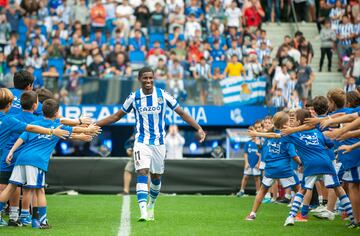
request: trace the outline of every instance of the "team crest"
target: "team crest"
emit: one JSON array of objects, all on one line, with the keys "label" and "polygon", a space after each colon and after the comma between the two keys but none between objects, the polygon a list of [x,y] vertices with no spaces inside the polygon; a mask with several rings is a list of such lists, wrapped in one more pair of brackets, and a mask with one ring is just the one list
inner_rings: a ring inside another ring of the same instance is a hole
[{"label": "team crest", "polygon": [[163,102],[164,102],[162,97],[159,97],[158,100],[158,104],[163,104]]}]

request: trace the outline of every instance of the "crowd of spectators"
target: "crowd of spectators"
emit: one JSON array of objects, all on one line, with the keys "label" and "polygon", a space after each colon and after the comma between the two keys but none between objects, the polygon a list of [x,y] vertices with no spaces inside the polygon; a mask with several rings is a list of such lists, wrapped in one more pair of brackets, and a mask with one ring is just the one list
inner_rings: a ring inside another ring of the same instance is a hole
[{"label": "crowd of spectators", "polygon": [[[10,0],[2,3],[0,15],[0,81],[3,86],[12,87],[12,76],[17,69],[25,68],[33,72],[36,78],[35,87],[45,87],[56,93],[63,103],[81,104],[81,84],[84,77],[103,80],[117,78],[133,80],[138,68],[146,64],[154,69],[158,85],[166,87],[178,99],[186,99],[187,93],[199,94],[199,103],[206,104],[211,96],[215,104],[222,104],[221,93],[209,94],[208,90],[220,90],[218,81],[226,77],[241,76],[245,79],[255,79],[261,76],[267,78],[269,103],[278,106],[296,106],[306,101],[314,76],[312,69],[308,66],[313,58],[313,48],[300,31],[294,37],[286,36],[275,57],[271,57],[273,47],[265,31],[260,28],[264,22],[290,21],[292,17],[289,1],[283,0],[116,0],[95,0],[90,2],[86,0]],[[350,13],[353,20],[357,14],[355,0],[352,8],[342,1],[340,5],[330,0],[326,3],[322,0],[316,11],[318,18],[312,15],[316,1],[304,5],[310,9],[310,15],[305,14],[303,0],[295,0],[295,9],[299,20],[317,21],[322,26],[326,11],[331,19],[331,30],[336,23],[339,29],[345,28],[344,17]],[[360,72],[356,66],[360,61],[356,56],[350,56],[347,65],[347,74],[355,78]],[[340,53],[353,53],[352,44],[340,43],[337,48]],[[332,33],[327,33],[324,26],[321,36],[326,42],[328,36],[335,40]],[[343,42],[343,31],[337,29],[336,39]],[[324,43],[322,53],[329,56],[328,44]],[[343,9],[339,19],[338,7]],[[341,69],[345,70],[342,62]]]}]

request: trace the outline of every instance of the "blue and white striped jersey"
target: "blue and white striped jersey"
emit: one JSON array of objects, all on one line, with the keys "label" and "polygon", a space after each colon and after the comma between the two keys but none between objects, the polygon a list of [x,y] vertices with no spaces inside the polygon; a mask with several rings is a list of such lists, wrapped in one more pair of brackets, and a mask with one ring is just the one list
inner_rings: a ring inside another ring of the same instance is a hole
[{"label": "blue and white striped jersey", "polygon": [[149,95],[145,95],[141,89],[140,89],[133,93],[131,93],[124,103],[121,109],[125,112],[128,113],[134,110],[136,122],[136,129],[135,142],[151,145],[163,145],[166,133],[165,128],[165,118],[166,108],[169,107],[174,111],[178,106],[178,102],[170,94],[163,90],[159,88],[154,87],[153,93]]},{"label": "blue and white striped jersey", "polygon": [[353,24],[350,23],[346,24],[340,24],[337,30],[337,35],[341,35],[340,36],[348,39],[343,40],[340,40],[340,44],[344,46],[348,46],[351,45],[351,38],[350,38],[354,32],[354,29]]}]

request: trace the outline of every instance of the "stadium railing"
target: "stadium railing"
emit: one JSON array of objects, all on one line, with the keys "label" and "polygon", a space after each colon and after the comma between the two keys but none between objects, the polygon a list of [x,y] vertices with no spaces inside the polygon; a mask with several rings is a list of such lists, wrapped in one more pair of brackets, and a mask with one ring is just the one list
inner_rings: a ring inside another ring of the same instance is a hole
[{"label": "stadium railing", "polygon": [[[62,103],[74,105],[83,104],[97,104],[102,105],[121,104],[127,97],[130,91],[134,91],[140,87],[139,82],[135,76],[125,77],[127,76],[115,76],[102,78],[96,77],[76,77],[63,76],[62,78],[50,77],[43,77],[42,85],[59,96]],[[217,80],[196,80],[191,77],[189,77],[182,80],[185,88],[183,90],[177,87],[171,87],[168,80],[155,80],[155,86],[165,89],[176,97],[183,105],[224,105],[223,96],[223,89],[220,82]],[[201,91],[206,92],[206,101],[201,101],[200,95]],[[256,105],[263,105],[264,101],[258,101]],[[240,90],[233,91],[240,94]]]}]

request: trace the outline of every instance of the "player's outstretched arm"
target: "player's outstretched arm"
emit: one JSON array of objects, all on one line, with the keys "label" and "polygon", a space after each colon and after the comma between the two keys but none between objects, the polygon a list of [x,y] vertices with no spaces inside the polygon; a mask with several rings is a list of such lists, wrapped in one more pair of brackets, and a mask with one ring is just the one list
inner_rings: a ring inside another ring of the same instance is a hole
[{"label": "player's outstretched arm", "polygon": [[281,130],[281,134],[284,135],[289,135],[294,133],[303,131],[308,130],[314,129],[316,127],[311,124],[305,124],[295,127],[285,127],[285,128]]},{"label": "player's outstretched arm", "polygon": [[13,157],[13,153],[24,143],[23,139],[19,138],[17,140],[9,152],[6,158],[6,162],[7,164],[11,164],[11,161]]},{"label": "player's outstretched arm", "polygon": [[94,124],[91,124],[87,127],[74,127],[72,132],[75,133],[79,134],[80,133],[84,133],[90,135],[95,136],[101,133],[102,130],[101,129],[98,125]]},{"label": "player's outstretched arm", "polygon": [[114,123],[118,121],[124,116],[127,114],[121,109],[122,110],[120,110],[112,115],[109,116],[101,120],[96,122],[95,124],[98,126],[102,127],[106,125],[108,125]]},{"label": "player's outstretched arm", "polygon": [[360,136],[360,129],[352,131],[350,131],[345,133],[337,138],[337,140],[342,141],[352,138],[359,138]]},{"label": "player's outstretched arm", "polygon": [[91,142],[93,138],[93,136],[86,134],[82,133],[78,134],[72,133],[73,134],[69,137],[72,138],[70,139],[77,140],[85,142]]},{"label": "player's outstretched arm", "polygon": [[324,128],[333,125],[343,123],[348,123],[353,121],[360,116],[358,116],[358,113],[351,113],[353,114],[349,114],[336,117],[335,118],[331,117],[329,119],[325,119],[320,122],[321,126],[321,128]]},{"label": "player's outstretched arm", "polygon": [[65,139],[69,137],[69,132],[66,130],[61,129],[62,126],[57,127],[56,129],[52,129],[46,128],[40,126],[34,125],[27,125],[25,130],[32,133],[44,134],[45,135],[54,135],[62,139]]},{"label": "player's outstretched arm", "polygon": [[89,125],[93,122],[92,121],[90,117],[81,117],[78,119],[61,118],[60,119],[61,124],[69,126],[87,125]]},{"label": "player's outstretched arm", "polygon": [[360,117],[359,117],[352,122],[342,128],[327,132],[327,134],[326,136],[332,139],[336,139],[344,135],[348,132],[357,129],[360,125]]},{"label": "player's outstretched arm", "polygon": [[272,138],[281,138],[281,135],[277,133],[266,133],[258,132],[251,130],[248,131],[249,136],[253,137],[257,137]]},{"label": "player's outstretched arm", "polygon": [[206,137],[206,133],[205,133],[200,125],[189,115],[179,106],[175,109],[175,111],[184,121],[195,129],[196,129],[199,135],[200,139],[200,143],[204,141]]},{"label": "player's outstretched arm", "polygon": [[348,153],[355,149],[360,148],[360,142],[357,142],[357,143],[350,145],[343,145],[338,148],[338,151],[343,151],[343,155],[344,154]]}]

